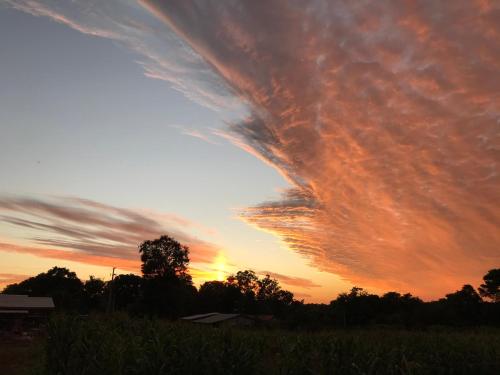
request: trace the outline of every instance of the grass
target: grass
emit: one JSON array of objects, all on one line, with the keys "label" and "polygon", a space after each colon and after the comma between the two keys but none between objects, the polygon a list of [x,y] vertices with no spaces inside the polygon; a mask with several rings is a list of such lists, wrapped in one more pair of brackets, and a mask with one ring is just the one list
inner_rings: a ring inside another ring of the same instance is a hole
[{"label": "grass", "polygon": [[95,375],[188,374],[412,374],[500,374],[500,331],[491,329],[469,330],[448,330],[419,332],[378,329],[313,333],[301,333],[282,331],[223,329],[178,323],[116,317],[95,317],[85,320],[69,317],[61,317],[53,320],[48,329],[44,361],[37,372],[41,374]]}]

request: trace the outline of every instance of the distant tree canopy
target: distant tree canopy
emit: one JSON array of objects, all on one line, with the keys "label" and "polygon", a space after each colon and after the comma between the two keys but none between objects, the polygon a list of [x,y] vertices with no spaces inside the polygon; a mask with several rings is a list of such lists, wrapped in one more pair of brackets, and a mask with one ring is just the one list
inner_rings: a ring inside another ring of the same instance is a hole
[{"label": "distant tree canopy", "polygon": [[206,312],[234,312],[240,310],[240,301],[242,297],[241,292],[236,285],[231,284],[221,281],[207,281],[200,286],[198,293],[198,297],[199,311],[203,313]]},{"label": "distant tree canopy", "polygon": [[139,309],[142,298],[143,279],[139,276],[134,274],[123,274],[115,277],[112,283],[113,285],[114,300],[115,308],[119,310],[126,310],[133,311]]},{"label": "distant tree canopy", "polygon": [[176,318],[184,315],[216,311],[224,313],[272,314],[278,317],[286,327],[295,328],[320,329],[332,326],[393,325],[415,327],[430,325],[500,325],[500,269],[492,269],[483,277],[484,283],[478,288],[479,294],[472,285],[467,285],[437,301],[425,302],[409,294],[389,292],[381,296],[371,294],[359,287],[353,287],[349,292],[341,293],[328,304],[308,304],[295,300],[293,293],[282,288],[278,281],[269,275],[259,277],[253,270],[240,270],[223,281],[206,281],[197,290],[193,285],[189,270],[189,248],[168,236],[162,236],[157,239],[143,242],[139,246],[139,252],[142,263],[142,276],[126,274],[116,276],[113,281],[104,281],[92,276],[83,283],[75,274],[66,268],[54,267],[45,272],[16,284],[8,285],[2,292],[9,294],[24,294],[32,296],[53,296],[57,309],[72,312],[106,311],[110,304],[114,309],[140,315],[155,315],[170,318]]},{"label": "distant tree canopy", "polygon": [[84,305],[90,310],[94,310],[102,307],[104,296],[106,284],[103,280],[90,276],[89,280],[84,282],[83,287]]},{"label": "distant tree canopy", "polygon": [[229,284],[237,286],[237,287],[243,294],[254,295],[256,294],[258,286],[258,278],[253,270],[245,270],[243,271],[238,271],[235,275],[231,275],[228,277],[226,282]]},{"label": "distant tree canopy", "polygon": [[489,270],[487,274],[483,277],[484,283],[480,285],[479,290],[480,296],[490,299],[495,302],[500,302],[500,268],[496,269]]},{"label": "distant tree canopy", "polygon": [[269,314],[274,314],[281,315],[287,306],[291,305],[294,300],[293,293],[282,289],[277,280],[272,278],[268,275],[259,279],[255,272],[251,270],[238,271],[235,275],[228,276],[225,282],[219,281],[208,281],[201,285],[199,291],[199,296],[200,308],[205,312],[215,311],[224,312],[231,312]]}]

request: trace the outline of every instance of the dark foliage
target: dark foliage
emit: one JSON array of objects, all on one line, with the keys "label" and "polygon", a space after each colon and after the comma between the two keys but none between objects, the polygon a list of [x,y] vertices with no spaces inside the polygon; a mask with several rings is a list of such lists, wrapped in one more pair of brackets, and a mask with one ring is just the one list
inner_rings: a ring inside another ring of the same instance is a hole
[{"label": "dark foliage", "polygon": [[271,314],[279,318],[282,326],[295,329],[319,330],[330,327],[388,326],[411,328],[420,328],[435,325],[469,326],[490,325],[500,325],[500,303],[498,299],[498,279],[499,269],[490,270],[485,276],[478,293],[471,285],[467,285],[437,301],[425,302],[413,295],[389,292],[381,296],[370,294],[356,286],[348,292],[340,294],[328,304],[308,304],[295,300],[292,293],[281,288],[279,282],[268,275],[260,278],[251,270],[240,271],[223,281],[211,281],[203,283],[198,290],[193,286],[188,270],[189,260],[189,249],[168,236],[163,236],[156,240],[143,242],[138,248],[141,255],[143,276],[133,275],[119,275],[112,281],[106,282],[93,277],[82,283],[74,273],[64,268],[55,267],[46,272],[18,283],[7,286],[2,292],[12,294],[26,294],[32,296],[53,296],[57,309],[67,311],[78,311],[86,313],[93,311],[124,311],[132,314],[176,318],[185,315],[208,312],[260,314]]},{"label": "dark foliage", "polygon": [[142,263],[141,270],[143,274],[144,278],[159,278],[167,280],[181,280],[187,283],[191,283],[191,277],[187,271],[189,260],[189,247],[180,244],[178,241],[168,236],[164,235],[157,239],[144,241],[139,247],[139,251]]},{"label": "dark foliage", "polygon": [[480,285],[479,290],[480,295],[493,301],[494,302],[500,302],[500,268],[498,269],[492,269],[483,277],[484,283]]},{"label": "dark foliage", "polygon": [[85,281],[83,285],[83,289],[82,293],[83,297],[83,308],[90,310],[96,310],[101,309],[104,305],[105,290],[106,284],[103,280],[90,276],[89,280]]}]

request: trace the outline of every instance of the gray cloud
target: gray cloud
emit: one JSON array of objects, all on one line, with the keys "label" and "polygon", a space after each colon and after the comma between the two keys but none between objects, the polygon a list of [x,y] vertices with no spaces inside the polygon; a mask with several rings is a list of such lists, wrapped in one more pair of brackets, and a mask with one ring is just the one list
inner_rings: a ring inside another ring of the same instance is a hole
[{"label": "gray cloud", "polygon": [[[93,264],[99,259],[106,258],[110,261],[115,260],[119,263],[123,260],[127,269],[134,267],[137,271],[139,264],[138,245],[144,240],[156,238],[163,234],[168,234],[190,247],[190,257],[192,262],[203,263],[211,263],[218,252],[217,247],[185,233],[186,230],[195,229],[197,225],[174,215],[147,213],[112,206],[89,200],[77,198],[59,198],[51,201],[30,198],[8,197],[0,197],[0,213],[8,213],[0,215],[0,221],[17,227],[30,229],[30,233],[37,233],[28,238],[33,244],[40,245],[39,252],[35,246],[26,247],[25,252],[36,255],[65,259],[74,255],[75,261]],[[2,250],[22,252],[24,248],[3,243]]]}]

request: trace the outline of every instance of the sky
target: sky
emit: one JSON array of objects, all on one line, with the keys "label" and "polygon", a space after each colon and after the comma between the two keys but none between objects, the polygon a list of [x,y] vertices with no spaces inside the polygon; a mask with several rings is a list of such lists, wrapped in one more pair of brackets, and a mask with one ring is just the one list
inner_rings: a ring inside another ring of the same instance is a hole
[{"label": "sky", "polygon": [[356,284],[376,293],[393,290],[435,299],[466,284],[478,285],[486,271],[500,265],[500,188],[498,170],[500,151],[500,3],[493,1],[281,1],[72,1],[0,0],[0,287],[59,265],[73,269],[82,279],[94,275],[108,280],[113,266],[121,273],[139,272],[138,243],[167,233],[191,248],[191,272],[197,284],[249,268],[276,278],[299,298],[311,302],[327,302]]}]

